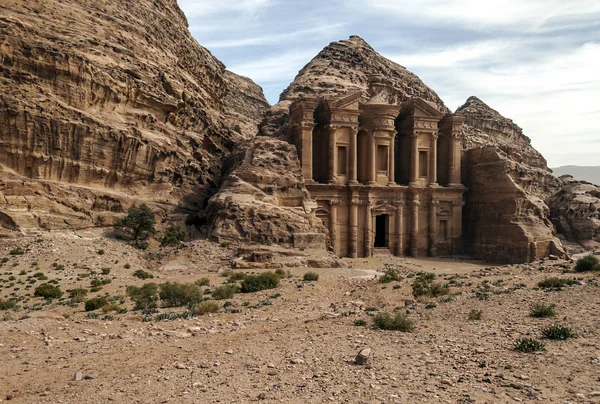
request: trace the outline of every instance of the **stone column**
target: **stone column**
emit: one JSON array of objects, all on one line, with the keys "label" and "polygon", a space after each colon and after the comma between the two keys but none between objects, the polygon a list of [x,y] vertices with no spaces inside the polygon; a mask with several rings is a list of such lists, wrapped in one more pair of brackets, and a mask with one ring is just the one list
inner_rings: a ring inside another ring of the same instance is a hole
[{"label": "stone column", "polygon": [[333,184],[337,183],[336,174],[336,136],[337,128],[331,126],[327,128],[328,134],[328,164],[329,162],[328,169],[328,180],[329,184]]},{"label": "stone column", "polygon": [[355,200],[351,200],[349,204],[349,246],[348,246],[350,258],[357,258],[358,234],[358,208],[359,202]]},{"label": "stone column", "polygon": [[462,233],[462,207],[464,206],[464,202],[461,200],[453,201],[452,206],[452,210],[450,227],[449,244],[451,249],[450,253],[453,253],[460,249],[460,245],[459,244]]},{"label": "stone column", "polygon": [[373,253],[373,223],[372,212],[371,210],[372,206],[370,202],[365,204],[365,226],[366,230],[365,239],[365,257],[371,257]]},{"label": "stone column", "polygon": [[432,133],[431,138],[430,159],[429,164],[429,186],[437,186],[437,145],[438,133]]},{"label": "stone column", "polygon": [[338,245],[337,241],[338,237],[337,230],[337,205],[339,204],[339,200],[330,200],[330,208],[329,227],[330,239],[333,253],[338,256],[337,245]]},{"label": "stone column", "polygon": [[419,176],[419,166],[418,143],[418,134],[414,133],[410,135],[411,137],[411,160],[410,181],[410,185],[417,185],[418,180]]},{"label": "stone column", "polygon": [[375,131],[367,131],[368,141],[368,151],[367,155],[368,163],[367,167],[368,167],[367,179],[368,179],[367,185],[376,185],[377,174],[376,173],[377,168],[376,163],[376,152]]},{"label": "stone column", "polygon": [[439,201],[433,200],[430,202],[429,223],[429,233],[428,237],[429,245],[429,256],[435,257],[437,253],[437,209],[440,203]]},{"label": "stone column", "polygon": [[352,128],[350,135],[349,161],[348,176],[348,180],[349,184],[353,185],[358,184],[357,177],[357,139],[358,129]]},{"label": "stone column", "polygon": [[412,214],[410,238],[410,244],[411,256],[416,257],[418,254],[418,246],[419,224],[419,207],[420,203],[418,194],[415,194],[413,198],[412,205]]},{"label": "stone column", "polygon": [[395,133],[394,131],[390,140],[389,150],[388,157],[388,181],[389,179],[388,185],[392,186],[396,185],[395,180]]},{"label": "stone column", "polygon": [[313,124],[303,123],[298,129],[300,132],[299,147],[298,147],[301,159],[301,167],[303,175],[305,182],[310,183],[314,182],[313,177],[313,165],[312,161],[313,155],[312,147],[313,143],[313,132],[314,126]]},{"label": "stone column", "polygon": [[449,186],[458,186],[462,183],[460,179],[461,173],[460,148],[460,144],[458,136],[454,134],[450,138],[449,178]]},{"label": "stone column", "polygon": [[403,211],[404,201],[399,201],[395,204],[397,205],[395,226],[396,228],[396,237],[395,256],[403,256]]}]

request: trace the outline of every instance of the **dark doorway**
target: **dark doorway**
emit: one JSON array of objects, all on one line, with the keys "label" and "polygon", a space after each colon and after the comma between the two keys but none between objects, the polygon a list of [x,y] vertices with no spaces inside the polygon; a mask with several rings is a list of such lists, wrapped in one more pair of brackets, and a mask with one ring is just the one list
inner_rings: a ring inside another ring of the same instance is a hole
[{"label": "dark doorway", "polygon": [[383,248],[388,247],[387,232],[388,234],[388,215],[380,215],[376,217],[375,230],[375,248]]}]

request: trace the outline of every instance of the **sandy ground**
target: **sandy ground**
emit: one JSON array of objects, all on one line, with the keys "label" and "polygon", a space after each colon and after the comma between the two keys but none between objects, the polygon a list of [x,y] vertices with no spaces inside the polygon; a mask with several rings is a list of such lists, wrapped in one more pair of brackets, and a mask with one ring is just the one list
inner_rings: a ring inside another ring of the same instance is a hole
[{"label": "sandy ground", "polygon": [[[96,230],[87,232],[45,234],[35,239],[0,240],[0,256],[9,258],[0,268],[0,299],[21,296],[16,310],[0,311],[0,389],[0,400],[25,403],[205,403],[281,402],[286,403],[489,403],[508,402],[581,403],[600,402],[600,293],[598,274],[572,274],[572,263],[559,261],[496,267],[475,261],[399,258],[382,255],[370,259],[342,260],[342,268],[305,268],[306,257],[315,258],[316,252],[281,249],[277,259],[290,274],[278,288],[249,294],[238,293],[231,300],[220,300],[220,313],[166,321],[144,321],[125,294],[125,287],[145,283],[131,274],[141,268],[153,274],[157,283],[169,281],[190,282],[208,276],[212,288],[225,282],[222,272],[230,270],[239,246],[224,247],[205,241],[195,241],[180,249],[157,249],[141,252]],[[36,285],[55,279],[64,291],[77,287],[89,287],[91,278],[112,280],[91,296],[114,296],[126,313],[85,313],[83,303],[70,306],[67,292],[61,300],[48,301],[31,296]],[[449,283],[449,296],[415,300],[411,285],[418,271],[436,273],[436,282]],[[415,323],[414,332],[384,331],[371,328],[372,316],[378,312],[405,312]],[[554,323],[571,326],[579,337],[563,341],[543,340],[540,330]],[[522,354],[512,349],[516,339],[530,336],[545,343],[546,351]],[[543,291],[536,284],[547,277],[577,278],[578,284],[556,291]],[[558,315],[553,318],[530,318],[530,305],[536,302],[555,303]],[[377,280],[382,270],[396,267],[405,279],[383,284]],[[369,366],[354,364],[356,353],[365,346],[372,349]],[[313,270],[321,276],[317,282],[303,282],[302,275]],[[482,310],[482,320],[470,321],[467,317],[472,309]],[[161,313],[183,313],[185,308],[159,309]],[[39,271],[50,279],[31,283]],[[18,245],[25,253],[21,255],[9,255]],[[356,320],[365,320],[366,326],[354,325]],[[32,318],[18,320],[28,312]],[[102,276],[102,268],[111,272]]]}]

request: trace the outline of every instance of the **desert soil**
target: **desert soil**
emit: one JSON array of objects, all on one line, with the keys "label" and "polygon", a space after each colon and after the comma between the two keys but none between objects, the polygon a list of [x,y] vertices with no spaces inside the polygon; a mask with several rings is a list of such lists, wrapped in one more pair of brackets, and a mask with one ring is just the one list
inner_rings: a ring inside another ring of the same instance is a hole
[{"label": "desert soil", "polygon": [[[31,403],[245,403],[254,402],[311,403],[487,403],[510,402],[579,403],[600,402],[600,293],[598,273],[572,273],[572,261],[545,261],[530,264],[494,267],[475,261],[399,258],[381,254],[371,259],[342,260],[342,268],[308,268],[303,264],[323,253],[273,247],[255,246],[275,251],[275,262],[290,272],[277,289],[246,294],[238,293],[230,300],[220,300],[220,313],[158,322],[159,313],[183,313],[187,308],[162,308],[150,317],[134,310],[124,288],[146,282],[191,282],[207,276],[211,289],[225,282],[237,254],[239,245],[220,245],[199,239],[178,248],[153,248],[142,252],[100,230],[44,233],[33,238],[0,241],[0,258],[7,257],[0,270],[0,299],[18,298],[17,308],[0,312],[0,397],[0,401]],[[112,281],[87,297],[109,295],[122,307],[121,313],[85,312],[83,303],[71,304],[67,291],[76,287],[89,288],[93,278]],[[437,281],[449,285],[449,296],[414,299],[411,286],[417,272],[435,272]],[[372,319],[378,312],[405,312],[414,322],[414,332],[384,331],[372,328]],[[554,323],[572,327],[578,338],[559,341],[542,339],[541,329]],[[55,279],[65,295],[50,302],[32,295],[35,286]],[[518,338],[535,338],[545,343],[546,351],[523,354],[512,349]],[[578,280],[576,284],[554,292],[537,288],[537,282],[550,277]],[[530,305],[540,302],[555,304],[558,315],[552,318],[530,318]],[[401,281],[379,283],[380,273],[394,267],[404,276]],[[372,349],[368,365],[355,364],[356,352],[365,347]],[[154,275],[153,279],[144,281],[132,276],[140,268]],[[302,276],[310,270],[319,273],[318,281],[304,282]],[[468,320],[471,310],[482,310],[482,320]],[[24,254],[10,255],[18,246]],[[261,272],[265,269],[236,270],[232,271]],[[365,320],[366,326],[354,325],[357,320]]]}]

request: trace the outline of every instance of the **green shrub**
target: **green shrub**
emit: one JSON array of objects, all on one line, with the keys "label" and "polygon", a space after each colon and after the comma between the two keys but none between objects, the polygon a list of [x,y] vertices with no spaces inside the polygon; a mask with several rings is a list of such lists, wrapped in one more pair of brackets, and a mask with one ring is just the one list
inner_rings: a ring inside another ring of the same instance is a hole
[{"label": "green shrub", "polygon": [[94,311],[103,307],[109,304],[107,298],[103,297],[96,297],[85,301],[85,311]]},{"label": "green shrub", "polygon": [[531,305],[530,314],[531,317],[541,318],[554,317],[556,314],[555,307],[557,307],[553,304],[535,303]]},{"label": "green shrub", "polygon": [[104,255],[105,251],[103,249],[99,249],[98,251],[97,249],[97,254],[100,255]]},{"label": "green shrub", "polygon": [[384,274],[379,277],[379,282],[382,283],[389,283],[395,281],[400,281],[404,278],[400,275],[400,270],[393,268],[388,268],[384,273]]},{"label": "green shrub", "polygon": [[422,296],[431,297],[436,297],[449,294],[449,289],[440,283],[432,283],[436,276],[432,273],[420,273],[417,277],[412,283],[413,295],[416,297]]},{"label": "green shrub", "polygon": [[554,277],[550,278],[547,278],[537,283],[539,287],[543,289],[555,290],[559,290],[566,286],[570,286],[577,283],[577,281],[568,279],[565,279]]},{"label": "green shrub", "polygon": [[600,260],[596,256],[592,255],[588,255],[576,261],[575,272],[583,272],[600,270]]},{"label": "green shrub", "polygon": [[[24,252],[20,247],[16,247],[18,248],[13,249],[8,253],[13,256],[22,255],[24,254]],[[5,262],[9,260],[4,261]]]},{"label": "green shrub", "polygon": [[308,272],[304,274],[303,279],[305,281],[318,281],[320,275],[315,272]]},{"label": "green shrub", "polygon": [[105,275],[106,275],[110,274],[111,270],[110,268],[102,268],[101,271],[102,274]]},{"label": "green shrub", "polygon": [[80,303],[84,301],[88,293],[88,290],[83,288],[75,288],[77,289],[72,289],[70,292],[70,297],[73,303]]},{"label": "green shrub", "polygon": [[199,287],[205,286],[209,286],[210,285],[210,281],[208,278],[204,277],[205,278],[201,278],[195,281],[194,284]]},{"label": "green shrub", "polygon": [[151,279],[155,276],[145,271],[140,269],[141,270],[136,270],[133,274],[133,276],[143,280],[147,279]]},{"label": "green shrub", "polygon": [[366,326],[367,324],[368,323],[364,320],[362,319],[359,319],[355,320],[353,324],[355,325],[353,326]]},{"label": "green shrub", "polygon": [[234,283],[234,282],[243,280],[246,278],[247,274],[243,272],[232,272],[228,277],[228,278],[227,282],[230,283]]},{"label": "green shrub", "polygon": [[131,267],[131,265],[129,263],[125,263],[127,264],[124,264],[124,268],[126,269],[130,269]]},{"label": "green shrub", "polygon": [[118,312],[122,310],[122,307],[115,303],[110,303],[101,307],[102,310],[105,314],[111,312]]},{"label": "green shrub", "polygon": [[13,300],[4,300],[0,299],[0,310],[10,310],[15,308],[16,306],[16,302]]},{"label": "green shrub", "polygon": [[528,338],[521,338],[516,341],[514,346],[514,350],[521,352],[528,353],[540,351],[545,351],[545,345],[541,342],[534,339]]},{"label": "green shrub", "polygon": [[192,284],[174,283],[169,282],[158,285],[160,289],[159,294],[161,300],[166,307],[174,307],[186,305],[197,302],[202,300],[202,294],[200,289],[196,285]]},{"label": "green shrub", "polygon": [[186,235],[185,230],[179,227],[175,226],[171,226],[167,228],[161,240],[161,246],[179,246],[180,242],[184,240]]},{"label": "green shrub", "polygon": [[219,300],[229,299],[233,297],[238,289],[235,286],[231,285],[223,285],[214,289],[212,295],[214,299]]},{"label": "green shrub", "polygon": [[398,313],[393,316],[391,314],[384,312],[376,314],[373,318],[373,324],[374,328],[385,330],[392,330],[406,332],[411,332],[414,328],[413,321],[406,315],[402,313]]},{"label": "green shrub", "polygon": [[473,321],[477,321],[482,319],[482,317],[483,311],[481,310],[472,309],[469,313],[468,316],[468,320]]},{"label": "green shrub", "polygon": [[198,315],[202,315],[210,313],[214,313],[218,312],[220,308],[218,303],[214,301],[205,301],[203,302],[198,304],[194,307],[193,311]]},{"label": "green shrub", "polygon": [[280,277],[276,273],[268,271],[270,272],[264,272],[258,275],[247,275],[244,279],[241,284],[241,293],[252,293],[267,289],[272,289],[278,287],[280,282]]},{"label": "green shrub", "polygon": [[34,292],[34,296],[38,297],[42,297],[48,299],[60,298],[63,294],[59,287],[48,283],[37,286]]},{"label": "green shrub", "polygon": [[127,294],[135,304],[135,310],[146,310],[150,309],[155,308],[158,300],[158,292],[159,288],[157,284],[153,283],[147,283],[142,286],[143,287],[129,286],[125,289]]},{"label": "green shrub", "polygon": [[123,230],[134,243],[140,248],[147,247],[146,240],[156,232],[154,226],[156,222],[154,213],[152,211],[146,204],[143,204],[138,207],[134,206],[130,207],[126,216],[120,219],[115,223],[115,227]]},{"label": "green shrub", "polygon": [[555,340],[565,340],[569,338],[574,338],[577,336],[572,332],[571,328],[557,325],[552,325],[547,327],[542,330],[542,334],[544,338]]}]

